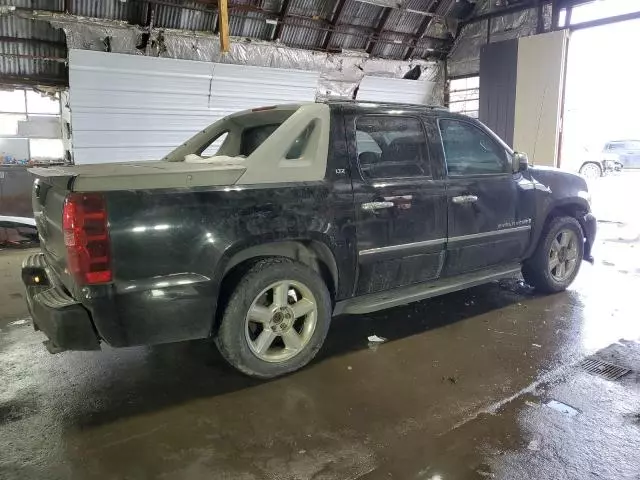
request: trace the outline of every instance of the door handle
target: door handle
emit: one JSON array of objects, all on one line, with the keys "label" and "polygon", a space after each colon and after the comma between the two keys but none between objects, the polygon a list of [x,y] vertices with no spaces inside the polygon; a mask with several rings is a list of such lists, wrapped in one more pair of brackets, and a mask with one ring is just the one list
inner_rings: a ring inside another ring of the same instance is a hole
[{"label": "door handle", "polygon": [[453,203],[458,204],[470,204],[474,203],[478,201],[478,197],[474,195],[465,195],[461,196],[457,196],[452,198]]},{"label": "door handle", "polygon": [[392,208],[395,206],[394,202],[388,201],[379,201],[377,202],[373,202],[363,203],[361,207],[363,209],[361,210],[370,211],[374,211],[384,209]]}]

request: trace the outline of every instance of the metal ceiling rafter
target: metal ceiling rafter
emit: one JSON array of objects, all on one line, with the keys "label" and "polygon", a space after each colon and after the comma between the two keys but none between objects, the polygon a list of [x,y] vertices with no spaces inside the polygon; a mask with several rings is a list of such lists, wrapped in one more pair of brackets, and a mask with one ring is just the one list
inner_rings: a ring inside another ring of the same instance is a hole
[{"label": "metal ceiling rafter", "polygon": [[330,27],[331,25],[332,30],[326,34],[322,44],[322,49],[327,50],[329,46],[338,21],[345,6],[346,0],[338,0],[337,4],[335,8],[332,16],[329,21]]},{"label": "metal ceiling rafter", "polygon": [[380,36],[384,30],[385,26],[390,15],[393,9],[389,7],[384,7],[378,23],[376,27],[374,32],[374,36],[369,42],[366,48],[366,53],[371,54]]},{"label": "metal ceiling rafter", "polygon": [[433,19],[436,11],[442,0],[433,0],[427,9],[425,17],[422,21],[420,25],[412,42],[412,46],[409,47],[404,57],[405,61],[410,59],[414,52],[417,45],[420,40],[425,34]]},{"label": "metal ceiling rafter", "polygon": [[[488,20],[498,17],[527,10],[538,7],[538,0],[529,0],[531,1],[519,4],[498,9],[493,9],[486,13],[476,16],[472,16],[460,24],[460,29],[466,25]],[[542,0],[543,4],[551,3],[552,0]]]},{"label": "metal ceiling rafter", "polygon": [[274,31],[273,40],[278,40],[281,35],[283,26],[286,25],[284,21],[288,14],[290,8],[291,0],[284,0],[281,7],[280,11],[278,15],[278,22]]},{"label": "metal ceiling rafter", "polygon": [[66,48],[66,42],[60,42],[56,41],[33,38],[13,37],[9,36],[0,36],[0,42],[17,43],[29,43],[34,44],[47,45],[55,47]]}]

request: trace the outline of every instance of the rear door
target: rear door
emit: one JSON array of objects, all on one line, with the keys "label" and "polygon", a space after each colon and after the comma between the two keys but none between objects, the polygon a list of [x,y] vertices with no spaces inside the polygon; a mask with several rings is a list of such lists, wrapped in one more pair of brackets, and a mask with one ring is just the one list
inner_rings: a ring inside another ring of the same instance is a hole
[{"label": "rear door", "polygon": [[410,111],[391,110],[386,113],[371,114],[353,109],[345,118],[351,161],[351,173],[356,212],[358,267],[356,295],[375,292],[435,279],[439,276],[443,264],[446,233],[446,192],[441,170],[431,162],[424,126],[420,116]]},{"label": "rear door", "polygon": [[449,118],[444,117],[436,120],[447,172],[448,233],[447,238],[447,258],[443,275],[454,275],[517,261],[521,258],[529,242],[534,202],[525,200],[525,196],[533,190],[531,182],[520,173],[513,174],[510,154],[505,145],[492,133],[478,122],[457,117]]},{"label": "rear door", "polygon": [[640,168],[640,141],[629,141],[625,143],[625,154],[624,152],[625,159],[624,163],[627,168]]}]

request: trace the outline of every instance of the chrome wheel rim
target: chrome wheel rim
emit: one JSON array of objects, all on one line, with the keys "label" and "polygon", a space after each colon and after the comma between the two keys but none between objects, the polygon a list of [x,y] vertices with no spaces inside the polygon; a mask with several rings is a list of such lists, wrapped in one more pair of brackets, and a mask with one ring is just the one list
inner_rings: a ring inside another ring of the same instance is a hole
[{"label": "chrome wheel rim", "polygon": [[549,262],[548,260],[549,272],[553,279],[559,282],[565,282],[574,272],[578,263],[578,237],[572,230],[564,229],[559,232],[552,241],[549,253]]},{"label": "chrome wheel rim", "polygon": [[601,173],[599,168],[596,165],[592,164],[588,164],[584,166],[583,166],[581,170],[581,174],[586,178],[587,178],[591,179],[600,177]]},{"label": "chrome wheel rim", "polygon": [[310,289],[300,282],[289,280],[283,280],[274,283],[265,288],[253,301],[246,316],[245,325],[245,334],[246,340],[253,354],[259,359],[269,362],[283,362],[296,356],[306,347],[314,333],[317,321],[317,302]]}]

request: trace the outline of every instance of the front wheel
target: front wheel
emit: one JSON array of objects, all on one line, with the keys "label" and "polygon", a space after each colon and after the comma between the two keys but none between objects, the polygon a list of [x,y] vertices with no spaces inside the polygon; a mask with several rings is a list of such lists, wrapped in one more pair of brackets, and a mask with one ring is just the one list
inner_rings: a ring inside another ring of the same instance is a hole
[{"label": "front wheel", "polygon": [[582,176],[588,179],[593,179],[598,178],[602,176],[602,168],[598,164],[594,163],[586,163],[581,166],[579,172]]},{"label": "front wheel", "polygon": [[261,378],[273,378],[302,368],[313,358],[324,342],[330,324],[331,312],[331,299],[325,283],[318,274],[303,264],[279,257],[257,261],[238,283],[226,307],[215,341],[221,354],[233,367],[250,376]]},{"label": "front wheel", "polygon": [[571,284],[578,274],[584,253],[584,236],[579,222],[574,217],[560,217],[552,220],[543,232],[533,256],[525,262],[522,272],[525,281],[539,291],[547,293],[556,293],[564,290]]}]

